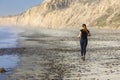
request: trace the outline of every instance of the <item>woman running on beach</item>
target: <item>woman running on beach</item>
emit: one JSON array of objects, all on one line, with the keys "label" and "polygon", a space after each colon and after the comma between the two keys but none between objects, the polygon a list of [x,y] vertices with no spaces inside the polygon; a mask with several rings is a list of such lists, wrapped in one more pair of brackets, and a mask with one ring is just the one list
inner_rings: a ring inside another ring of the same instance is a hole
[{"label": "woman running on beach", "polygon": [[86,24],[83,24],[82,27],[84,29],[81,29],[79,34],[80,35],[76,36],[80,38],[80,42],[81,52],[81,56],[84,61],[85,61],[86,49],[88,42],[88,38],[87,37],[91,35],[88,29],[87,28]]}]

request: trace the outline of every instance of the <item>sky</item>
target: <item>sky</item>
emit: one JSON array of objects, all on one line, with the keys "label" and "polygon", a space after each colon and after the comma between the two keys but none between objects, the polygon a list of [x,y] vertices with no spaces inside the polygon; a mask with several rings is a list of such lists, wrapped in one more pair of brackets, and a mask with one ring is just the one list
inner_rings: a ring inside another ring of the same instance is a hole
[{"label": "sky", "polygon": [[34,6],[35,6],[41,3],[43,0],[0,0],[0,16],[4,16],[15,15],[19,14]]}]

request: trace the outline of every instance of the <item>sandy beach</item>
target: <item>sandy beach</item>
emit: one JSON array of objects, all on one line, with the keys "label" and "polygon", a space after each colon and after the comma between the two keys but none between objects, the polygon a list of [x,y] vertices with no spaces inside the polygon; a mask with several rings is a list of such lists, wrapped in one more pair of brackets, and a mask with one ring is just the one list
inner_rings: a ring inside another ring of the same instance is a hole
[{"label": "sandy beach", "polygon": [[79,31],[78,29],[61,29],[57,30],[53,29],[43,29],[39,30],[34,30],[33,32],[29,31],[29,30],[22,33],[20,33],[21,37],[19,40],[19,44],[20,48],[4,49],[0,49],[0,53],[4,54],[15,53],[20,55],[20,58],[21,62],[7,78],[7,80],[119,80],[120,76],[120,44],[120,39],[119,34],[120,36],[120,30],[112,30],[94,29],[90,29],[92,36],[89,37],[89,43],[87,49],[86,61],[82,61],[81,56],[80,58],[80,53],[79,38],[75,37],[78,35]]}]

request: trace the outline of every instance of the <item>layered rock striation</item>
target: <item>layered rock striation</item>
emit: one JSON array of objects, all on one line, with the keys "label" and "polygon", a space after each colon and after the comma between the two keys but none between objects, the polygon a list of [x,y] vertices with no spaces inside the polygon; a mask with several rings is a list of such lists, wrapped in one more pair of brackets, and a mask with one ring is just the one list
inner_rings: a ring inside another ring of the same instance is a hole
[{"label": "layered rock striation", "polygon": [[77,27],[81,26],[82,23],[86,23],[87,25],[98,26],[103,26],[115,27],[119,27],[120,25],[119,21],[120,21],[120,1],[118,0],[44,0],[41,4],[31,8],[25,12],[22,13],[22,14],[15,16],[5,17],[1,17],[0,20],[0,24],[5,25],[5,24],[10,25],[30,26],[44,27],[51,28],[71,27]]}]

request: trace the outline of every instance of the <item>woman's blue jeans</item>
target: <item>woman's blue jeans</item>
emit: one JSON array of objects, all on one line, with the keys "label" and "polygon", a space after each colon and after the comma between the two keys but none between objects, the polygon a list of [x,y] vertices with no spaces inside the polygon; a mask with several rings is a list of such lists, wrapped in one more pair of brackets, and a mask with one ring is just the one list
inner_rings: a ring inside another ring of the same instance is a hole
[{"label": "woman's blue jeans", "polygon": [[80,39],[80,43],[81,51],[81,56],[85,56],[86,54],[86,50],[88,42],[88,39]]}]

